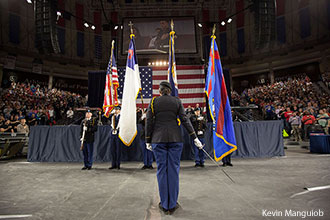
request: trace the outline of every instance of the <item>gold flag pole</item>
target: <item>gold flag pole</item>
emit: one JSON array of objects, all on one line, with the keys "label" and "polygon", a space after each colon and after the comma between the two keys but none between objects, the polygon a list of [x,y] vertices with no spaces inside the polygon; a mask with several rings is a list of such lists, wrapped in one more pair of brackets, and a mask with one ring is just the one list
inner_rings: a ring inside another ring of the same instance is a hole
[{"label": "gold flag pole", "polygon": [[211,38],[215,38],[216,26],[216,24],[213,25],[213,26]]}]

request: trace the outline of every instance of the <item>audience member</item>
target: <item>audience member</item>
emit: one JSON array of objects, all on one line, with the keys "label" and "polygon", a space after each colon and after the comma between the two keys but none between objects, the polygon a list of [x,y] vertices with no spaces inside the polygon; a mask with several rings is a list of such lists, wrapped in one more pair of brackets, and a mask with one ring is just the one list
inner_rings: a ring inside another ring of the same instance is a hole
[{"label": "audience member", "polygon": [[22,133],[27,133],[28,135],[29,131],[29,128],[27,124],[26,123],[26,119],[22,118],[20,121],[20,123],[17,127],[17,132]]}]

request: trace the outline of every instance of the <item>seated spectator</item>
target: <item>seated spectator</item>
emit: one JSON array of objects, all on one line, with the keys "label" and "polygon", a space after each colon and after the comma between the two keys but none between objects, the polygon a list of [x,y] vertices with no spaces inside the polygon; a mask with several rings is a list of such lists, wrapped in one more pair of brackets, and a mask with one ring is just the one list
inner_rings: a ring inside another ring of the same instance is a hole
[{"label": "seated spectator", "polygon": [[17,115],[13,116],[13,114],[11,118],[11,123],[12,127],[14,130],[14,132],[17,132],[17,126],[19,125],[20,121],[19,120],[19,116]]},{"label": "seated spectator", "polygon": [[314,124],[316,119],[315,118],[308,110],[306,110],[303,115],[302,120],[303,125],[304,123],[304,139],[309,139],[309,133],[310,127]]},{"label": "seated spectator", "polygon": [[325,110],[320,109],[316,119],[319,125],[321,125],[324,130],[327,135],[328,133],[328,124],[329,116],[328,114],[323,111]]},{"label": "seated spectator", "polygon": [[70,107],[68,111],[66,112],[67,118],[72,119],[74,115],[74,113],[71,107]]},{"label": "seated spectator", "polygon": [[10,120],[6,120],[4,124],[0,127],[0,132],[9,132],[14,133],[14,131],[11,124],[10,125]]},{"label": "seated spectator", "polygon": [[35,116],[35,114],[30,114],[32,115],[28,118],[28,122],[29,126],[32,126],[37,125],[37,120]]},{"label": "seated spectator", "polygon": [[29,128],[27,124],[26,123],[26,118],[25,120],[24,118],[20,120],[20,123],[17,127],[17,132],[20,133],[29,133]]},{"label": "seated spectator", "polygon": [[0,115],[0,128],[5,122],[5,117],[4,119],[3,115]]}]

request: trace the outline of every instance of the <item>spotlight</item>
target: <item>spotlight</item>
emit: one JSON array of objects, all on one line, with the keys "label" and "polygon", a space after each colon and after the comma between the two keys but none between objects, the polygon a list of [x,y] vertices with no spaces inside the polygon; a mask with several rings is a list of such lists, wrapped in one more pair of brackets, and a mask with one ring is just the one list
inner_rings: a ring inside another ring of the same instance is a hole
[{"label": "spotlight", "polygon": [[202,24],[200,23],[198,23],[198,25],[201,29],[202,28]]},{"label": "spotlight", "polygon": [[87,29],[89,26],[90,25],[86,22],[85,21],[84,25]]},{"label": "spotlight", "polygon": [[231,23],[232,19],[233,18],[229,18],[227,21],[227,23]]},{"label": "spotlight", "polygon": [[121,24],[121,29],[123,29],[123,26]]},{"label": "spotlight", "polygon": [[57,16],[62,16],[62,13],[59,11],[57,11]]},{"label": "spotlight", "polygon": [[95,26],[93,24],[91,27],[92,30],[95,30]]},{"label": "spotlight", "polygon": [[149,66],[152,64],[149,62],[148,65]]},{"label": "spotlight", "polygon": [[28,2],[26,3],[32,4],[32,0],[25,0]]},{"label": "spotlight", "polygon": [[166,60],[165,62],[164,60],[163,65],[166,66],[167,64]]},{"label": "spotlight", "polygon": [[223,26],[225,26],[226,22],[225,24],[225,21],[222,21],[221,24]]},{"label": "spotlight", "polygon": [[153,61],[152,63],[153,67],[155,64]]},{"label": "spotlight", "polygon": [[118,29],[118,25],[117,24],[114,28],[114,30],[117,30]]}]

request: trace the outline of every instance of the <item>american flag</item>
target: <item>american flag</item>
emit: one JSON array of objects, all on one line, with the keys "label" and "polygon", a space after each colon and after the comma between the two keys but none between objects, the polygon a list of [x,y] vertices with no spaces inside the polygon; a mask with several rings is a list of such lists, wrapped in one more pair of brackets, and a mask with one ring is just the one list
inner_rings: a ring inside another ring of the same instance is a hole
[{"label": "american flag", "polygon": [[[201,107],[205,106],[204,90],[205,86],[205,79],[204,70],[203,66],[176,66],[178,83],[179,91],[179,97],[182,101],[185,108],[190,105],[193,107],[195,107],[197,103]],[[167,81],[168,73],[168,67],[139,67],[141,82],[142,92],[143,96],[144,108],[147,108],[153,96],[159,96],[159,91],[158,91],[160,82]],[[123,90],[125,72],[125,68],[118,68],[119,87],[118,90],[118,98],[121,99]],[[142,107],[140,95],[137,100],[137,106]]]},{"label": "american flag", "polygon": [[117,68],[114,55],[115,54],[111,53],[113,55],[110,58],[107,69],[106,77],[106,81],[104,95],[104,105],[103,103],[104,115],[108,118],[113,108],[118,105],[118,100],[117,89],[119,85],[118,78]]}]

